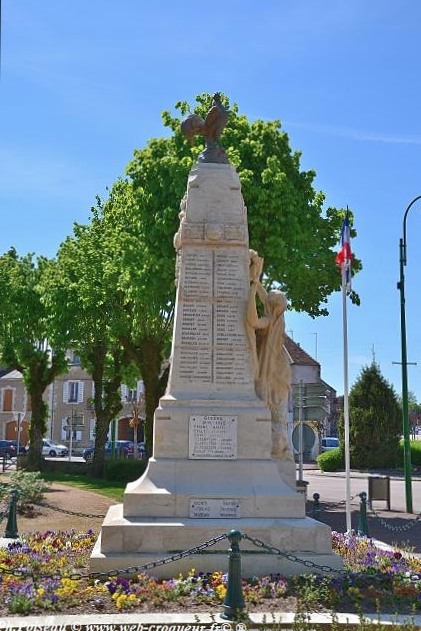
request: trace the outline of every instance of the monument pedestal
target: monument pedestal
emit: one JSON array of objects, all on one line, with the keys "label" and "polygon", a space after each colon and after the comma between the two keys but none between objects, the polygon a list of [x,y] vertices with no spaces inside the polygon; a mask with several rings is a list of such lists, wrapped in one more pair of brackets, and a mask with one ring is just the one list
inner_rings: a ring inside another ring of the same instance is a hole
[{"label": "monument pedestal", "polygon": [[[95,572],[141,565],[176,554],[236,529],[300,559],[335,568],[342,566],[340,558],[332,553],[330,528],[305,516],[304,495],[297,493],[295,464],[290,452],[282,459],[272,458],[273,425],[271,411],[256,394],[252,352],[246,318],[250,284],[249,272],[250,260],[246,211],[237,174],[231,166],[223,164],[199,164],[190,173],[186,196],[181,203],[180,228],[174,240],[178,255],[177,295],[170,376],[167,391],[154,415],[154,453],[143,476],[126,487],[123,503],[110,508],[102,526],[102,531],[91,557],[91,570]],[[287,575],[306,571],[302,564],[263,552],[248,540],[241,542],[243,575],[279,573]],[[195,567],[198,572],[226,571],[228,540],[223,540],[196,557],[187,557],[152,570],[155,576],[167,578]]]}]

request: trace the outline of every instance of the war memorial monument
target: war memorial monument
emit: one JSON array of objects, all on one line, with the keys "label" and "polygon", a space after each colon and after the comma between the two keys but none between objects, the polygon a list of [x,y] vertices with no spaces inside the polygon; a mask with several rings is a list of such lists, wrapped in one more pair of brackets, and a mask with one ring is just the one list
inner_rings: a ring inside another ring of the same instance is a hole
[{"label": "war memorial monument", "polygon": [[[123,503],[110,507],[91,557],[91,570],[95,572],[138,566],[174,555],[235,529],[298,558],[333,568],[341,567],[341,558],[332,552],[330,527],[305,516],[305,497],[296,491],[296,468],[286,436],[286,412],[289,387],[289,366],[283,351],[285,295],[278,291],[267,292],[260,281],[263,270],[263,260],[249,248],[247,212],[242,195],[239,177],[218,141],[229,116],[216,94],[205,120],[196,115],[189,116],[182,124],[183,133],[191,140],[197,132],[206,138],[206,147],[189,174],[186,193],[180,204],[180,226],[173,240],[177,253],[176,275],[177,291],[170,374],[166,393],[160,400],[154,419],[154,452],[142,477],[126,486]],[[305,568],[301,563],[268,553],[244,538],[241,543],[243,576],[279,573],[287,575],[304,573]],[[196,556],[191,556],[154,568],[153,576],[168,578],[195,567],[198,572],[226,571],[228,542],[226,538]],[[257,301],[264,307],[263,314],[258,316]]]}]

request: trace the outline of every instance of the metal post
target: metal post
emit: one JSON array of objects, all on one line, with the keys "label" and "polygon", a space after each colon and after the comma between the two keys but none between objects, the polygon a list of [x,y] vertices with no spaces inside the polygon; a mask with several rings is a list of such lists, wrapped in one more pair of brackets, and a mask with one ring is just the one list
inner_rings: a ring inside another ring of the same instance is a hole
[{"label": "metal post", "polygon": [[112,418],[111,425],[111,454],[113,458],[115,457],[116,453],[116,447],[115,443],[116,439],[116,420]]},{"label": "metal post", "polygon": [[404,214],[403,223],[403,238],[400,239],[399,246],[400,272],[400,278],[397,286],[400,292],[401,337],[402,388],[402,413],[403,429],[404,451],[404,467],[405,481],[406,503],[406,511],[413,514],[412,491],[410,438],[409,431],[408,406],[407,350],[406,331],[404,267],[407,263],[406,252],[406,222],[408,213],[413,204],[417,201],[421,199],[421,195],[413,199],[408,206]]},{"label": "metal post", "polygon": [[303,480],[303,462],[304,458],[303,457],[304,453],[303,436],[303,380],[300,380],[299,385],[299,420],[298,418],[299,426],[299,481],[302,482]]},{"label": "metal post", "polygon": [[360,501],[360,508],[358,526],[358,534],[364,536],[369,537],[368,531],[367,512],[367,494],[368,493],[364,492],[359,493]]},{"label": "metal post", "polygon": [[8,513],[8,517],[5,532],[5,538],[10,538],[14,539],[18,538],[18,534],[17,519],[16,517],[17,513],[17,503],[19,495],[18,491],[15,489],[13,489],[10,494],[10,499]]},{"label": "metal post", "polygon": [[404,466],[405,482],[406,504],[406,509],[409,514],[413,512],[412,502],[411,463],[411,457],[409,437],[408,404],[408,381],[406,331],[405,299],[404,280],[405,248],[404,239],[400,238],[400,279],[398,285],[400,292],[401,341],[402,386],[402,420],[404,448]]},{"label": "metal post", "polygon": [[318,493],[314,493],[313,496],[314,503],[313,504],[313,518],[317,520],[321,519],[320,518],[320,510],[321,512],[320,505],[320,501],[319,503],[320,498],[320,494]]},{"label": "metal post", "polygon": [[241,554],[239,544],[242,538],[241,532],[232,529],[227,535],[231,545],[229,549],[228,584],[221,617],[226,620],[238,620],[244,618],[245,603],[242,589],[241,576]]},{"label": "metal post", "polygon": [[20,444],[21,424],[21,412],[18,412],[17,423],[17,458],[16,462],[18,461],[18,457],[20,452]]},{"label": "metal post", "polygon": [[71,418],[70,427],[70,433],[68,461],[71,462],[72,455],[73,439],[74,416],[74,407],[72,406]]}]

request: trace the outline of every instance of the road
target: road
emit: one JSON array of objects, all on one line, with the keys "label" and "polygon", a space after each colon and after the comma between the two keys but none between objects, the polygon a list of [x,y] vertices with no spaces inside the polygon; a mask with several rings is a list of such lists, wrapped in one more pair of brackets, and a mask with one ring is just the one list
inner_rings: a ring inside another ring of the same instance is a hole
[{"label": "road", "polygon": [[[412,548],[414,552],[421,553],[421,478],[419,474],[413,478],[412,483],[413,509],[415,514],[407,514],[406,506],[405,481],[403,477],[390,474],[390,488],[391,510],[387,511],[387,505],[385,501],[375,500],[371,509],[367,506],[368,535],[391,545],[393,544],[406,545]],[[313,467],[304,470],[303,479],[308,481],[307,494],[307,515],[313,518],[313,494],[317,492],[320,496],[320,505],[321,509],[319,520],[330,525],[335,531],[346,532],[346,514],[345,510],[346,482],[344,473],[323,473]],[[351,472],[350,480],[351,494],[351,524],[353,529],[358,529],[358,523],[361,499],[358,494],[363,491],[368,494],[368,477],[367,473]]]}]

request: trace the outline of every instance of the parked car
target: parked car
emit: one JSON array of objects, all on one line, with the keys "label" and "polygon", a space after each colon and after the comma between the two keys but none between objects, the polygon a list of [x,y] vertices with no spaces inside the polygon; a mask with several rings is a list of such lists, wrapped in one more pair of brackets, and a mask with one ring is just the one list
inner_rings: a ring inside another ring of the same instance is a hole
[{"label": "parked car", "polygon": [[[144,442],[141,442],[137,443],[137,451],[138,455],[143,459],[146,453],[146,447]],[[129,451],[127,455],[128,455],[134,454],[134,442],[130,440],[130,444],[131,452]]]},{"label": "parked car", "polygon": [[[116,455],[121,456],[128,456],[133,454],[133,441],[123,440],[114,441]],[[93,458],[94,446],[92,446],[85,449],[82,455],[86,462],[91,462]],[[112,441],[107,441],[105,444],[105,456],[112,456]]]},{"label": "parked car", "polygon": [[[21,443],[19,443],[19,454],[25,454],[27,450],[25,446]],[[12,440],[10,441],[9,441],[14,448],[16,453],[18,452],[18,444],[16,440]]]},{"label": "parked car", "polygon": [[339,444],[339,439],[336,437],[325,437],[321,439],[321,451],[323,452],[332,450],[338,448],[340,443]]},{"label": "parked car", "polygon": [[68,455],[68,448],[64,445],[56,442],[56,441],[49,439],[43,439],[42,455],[44,456],[55,457],[59,456],[63,457]]},{"label": "parked car", "polygon": [[0,456],[4,456],[4,455],[8,458],[10,458],[17,455],[16,454],[17,450],[12,443],[12,441],[8,440],[0,440]]}]

